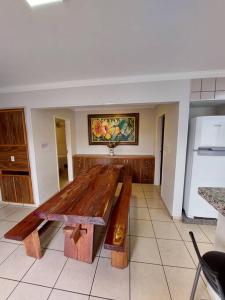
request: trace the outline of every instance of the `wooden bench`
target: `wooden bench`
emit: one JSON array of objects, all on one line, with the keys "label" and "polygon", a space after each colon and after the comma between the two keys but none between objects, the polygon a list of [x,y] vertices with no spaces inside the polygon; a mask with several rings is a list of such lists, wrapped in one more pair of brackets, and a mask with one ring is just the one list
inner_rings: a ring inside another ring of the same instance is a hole
[{"label": "wooden bench", "polygon": [[132,180],[131,176],[125,176],[124,180],[120,194],[116,203],[113,210],[109,223],[105,240],[104,245],[105,249],[111,250],[111,266],[122,269],[128,266],[128,241],[127,236],[128,224],[128,220],[129,204],[131,195],[132,187]]},{"label": "wooden bench", "polygon": [[[59,192],[54,195],[48,200],[32,212],[6,233],[4,234],[4,238],[19,241],[23,241],[27,255],[36,258],[40,259],[42,256],[40,241],[38,230],[39,225],[47,221],[40,217],[44,210],[48,211],[49,207],[55,207],[62,199],[69,198],[73,197],[74,198],[78,197],[86,189],[88,185],[93,184],[94,181],[97,175],[100,174],[104,167],[100,165],[93,166],[89,171],[80,175],[72,182]],[[66,206],[68,204],[64,201]]]}]

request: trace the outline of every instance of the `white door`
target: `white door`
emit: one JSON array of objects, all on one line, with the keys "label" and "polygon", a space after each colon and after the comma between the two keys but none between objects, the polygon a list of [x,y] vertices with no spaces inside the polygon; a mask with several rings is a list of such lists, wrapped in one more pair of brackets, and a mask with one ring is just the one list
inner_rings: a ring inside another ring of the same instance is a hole
[{"label": "white door", "polygon": [[224,187],[225,179],[225,156],[204,156],[198,155],[198,151],[194,151],[193,164],[190,195],[189,202],[189,208],[187,213],[190,217],[194,217],[217,218],[218,212],[205,200],[198,194],[198,187]]}]

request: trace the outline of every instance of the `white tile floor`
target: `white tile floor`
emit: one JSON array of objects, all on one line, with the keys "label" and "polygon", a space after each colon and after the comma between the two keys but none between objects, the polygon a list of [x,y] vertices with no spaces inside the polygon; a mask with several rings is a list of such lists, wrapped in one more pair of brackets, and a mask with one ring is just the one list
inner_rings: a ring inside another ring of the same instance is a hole
[{"label": "white tile floor", "polygon": [[[197,240],[201,253],[212,250],[215,233],[215,226],[186,224],[179,221],[173,222],[168,214],[160,197],[157,186],[149,185],[133,184],[129,224],[129,254],[130,260],[129,267],[123,270],[113,269],[110,264],[110,252],[102,247],[102,242],[97,250],[97,255],[92,265],[80,262],[64,257],[63,252],[64,237],[61,223],[53,223],[42,232],[41,239],[44,255],[40,261],[26,256],[22,244],[3,239],[3,234],[17,222],[33,209],[32,208],[4,205],[0,204],[0,300],[8,299],[23,300],[96,300],[103,299],[126,300],[185,300],[189,298],[197,263],[197,259],[188,234],[189,229],[193,231]],[[197,289],[196,299],[210,299],[203,279],[201,280]],[[98,228],[96,240],[101,241],[103,235],[102,228]]]}]

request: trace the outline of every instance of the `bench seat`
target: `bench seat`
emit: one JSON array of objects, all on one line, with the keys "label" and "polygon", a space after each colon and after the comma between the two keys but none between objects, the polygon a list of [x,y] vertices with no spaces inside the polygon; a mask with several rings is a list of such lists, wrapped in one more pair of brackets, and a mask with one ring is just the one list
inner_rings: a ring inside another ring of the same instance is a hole
[{"label": "bench seat", "polygon": [[109,222],[106,236],[104,244],[104,248],[112,251],[111,254],[112,255],[111,259],[111,263],[113,267],[119,268],[123,268],[127,267],[128,263],[128,242],[127,238],[128,222],[129,206],[132,189],[132,180],[131,176],[125,176],[124,180],[120,194],[112,212],[110,221]]}]

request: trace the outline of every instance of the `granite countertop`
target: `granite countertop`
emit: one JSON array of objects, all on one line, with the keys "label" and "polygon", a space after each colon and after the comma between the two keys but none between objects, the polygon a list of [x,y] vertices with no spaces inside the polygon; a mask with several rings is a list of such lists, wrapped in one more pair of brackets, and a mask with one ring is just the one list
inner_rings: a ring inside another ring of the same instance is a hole
[{"label": "granite countertop", "polygon": [[210,204],[220,213],[224,216],[225,216],[225,188],[206,187],[199,187],[198,190],[199,195],[202,197]]}]

